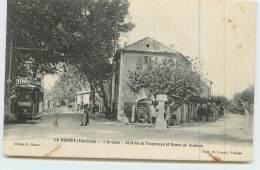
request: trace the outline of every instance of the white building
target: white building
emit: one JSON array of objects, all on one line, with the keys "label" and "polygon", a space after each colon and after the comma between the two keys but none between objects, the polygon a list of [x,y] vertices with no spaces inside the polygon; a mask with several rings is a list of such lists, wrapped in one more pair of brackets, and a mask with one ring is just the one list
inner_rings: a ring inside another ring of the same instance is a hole
[{"label": "white building", "polygon": [[[76,107],[77,111],[81,112],[85,111],[83,109],[83,106],[87,104],[90,105],[90,91],[88,90],[83,90],[85,91],[81,91],[77,92],[75,99]],[[95,104],[98,108],[98,111],[101,112],[102,112],[104,108],[103,105],[102,99],[98,94],[94,95],[96,96],[95,100]]]}]

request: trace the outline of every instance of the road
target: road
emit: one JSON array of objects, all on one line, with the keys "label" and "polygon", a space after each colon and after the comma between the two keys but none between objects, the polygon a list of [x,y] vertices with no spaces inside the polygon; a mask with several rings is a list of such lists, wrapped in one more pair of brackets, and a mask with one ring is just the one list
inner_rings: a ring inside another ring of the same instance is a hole
[{"label": "road", "polygon": [[[145,140],[149,139],[172,140],[192,141],[198,143],[207,143],[212,144],[216,143],[231,144],[244,144],[250,146],[252,143],[252,138],[249,134],[247,128],[244,127],[244,118],[242,115],[226,114],[224,117],[212,122],[191,122],[181,126],[172,127],[167,129],[156,129],[154,125],[142,124],[125,124],[115,121],[109,121],[103,118],[102,114],[91,115],[89,126],[80,126],[80,122],[81,114],[72,112],[65,108],[61,108],[57,109],[54,109],[44,113],[43,119],[36,121],[31,121],[13,124],[5,124],[4,131],[4,135],[6,139],[10,139],[21,138],[25,139],[53,137],[58,135],[74,137],[89,137],[97,139],[100,138],[118,139]],[[56,128],[53,124],[57,117],[57,113],[59,117],[57,121],[58,125]]]}]

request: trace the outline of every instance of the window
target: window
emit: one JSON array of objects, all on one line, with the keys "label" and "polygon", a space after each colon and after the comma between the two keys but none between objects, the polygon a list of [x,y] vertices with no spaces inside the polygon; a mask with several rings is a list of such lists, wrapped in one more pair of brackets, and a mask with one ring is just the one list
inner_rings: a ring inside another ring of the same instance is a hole
[{"label": "window", "polygon": [[22,102],[28,102],[32,99],[33,95],[33,91],[29,89],[25,89],[21,88],[18,90],[17,91],[18,100]]},{"label": "window", "polygon": [[146,56],[144,56],[144,63],[147,64],[148,62],[148,57]]},{"label": "window", "polygon": [[138,65],[143,65],[143,57],[142,56],[138,56]]},{"label": "window", "polygon": [[144,60],[143,56],[138,56],[137,67],[137,69],[142,69],[143,63],[144,65]]},{"label": "window", "polygon": [[149,48],[150,46],[150,44],[146,44],[146,47]]}]

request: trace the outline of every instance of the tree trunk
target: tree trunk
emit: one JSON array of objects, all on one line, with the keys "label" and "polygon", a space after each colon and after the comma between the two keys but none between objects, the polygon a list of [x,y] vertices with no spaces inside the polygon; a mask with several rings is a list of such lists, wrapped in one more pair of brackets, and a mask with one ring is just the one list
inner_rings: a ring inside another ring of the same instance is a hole
[{"label": "tree trunk", "polygon": [[115,119],[115,116],[113,115],[111,115],[111,111],[110,104],[107,98],[106,92],[105,90],[103,81],[100,82],[102,83],[98,83],[97,91],[99,95],[102,99],[105,110],[105,118],[110,118]]},{"label": "tree trunk", "polygon": [[179,108],[178,107],[184,104],[186,100],[182,100],[182,101],[177,103],[172,106],[173,111],[175,111]]},{"label": "tree trunk", "polygon": [[147,120],[148,118],[147,122],[149,123],[153,122],[152,121],[150,110],[150,104],[148,104],[147,108],[148,106],[147,111]]},{"label": "tree trunk", "polygon": [[131,116],[130,121],[130,123],[134,123],[135,111],[135,103],[133,103],[132,108]]},{"label": "tree trunk", "polygon": [[90,80],[90,103],[91,113],[94,114],[95,112],[94,105],[95,107],[95,90],[94,85],[95,87],[93,80]]},{"label": "tree trunk", "polygon": [[106,98],[103,98],[103,102],[105,110],[105,118],[109,119],[110,118],[115,119],[114,118],[109,116],[111,116],[111,113],[110,108],[108,102]]},{"label": "tree trunk", "polygon": [[133,102],[131,115],[130,120],[129,122],[132,123],[134,123],[135,111],[136,106],[135,105],[135,92],[134,94],[134,101]]},{"label": "tree trunk", "polygon": [[39,67],[39,64],[36,60],[32,69],[33,73],[32,77],[33,75],[33,78],[37,78],[37,75]]},{"label": "tree trunk", "polygon": [[115,102],[111,103],[113,104],[111,112],[113,120],[117,120],[117,112],[116,103]]}]

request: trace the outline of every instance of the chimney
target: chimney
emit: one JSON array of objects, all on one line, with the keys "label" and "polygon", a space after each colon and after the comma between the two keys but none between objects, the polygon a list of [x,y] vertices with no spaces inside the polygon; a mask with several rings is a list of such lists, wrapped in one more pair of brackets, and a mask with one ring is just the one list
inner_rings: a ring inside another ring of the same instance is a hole
[{"label": "chimney", "polygon": [[174,44],[170,44],[169,47],[172,53],[173,52],[175,51],[175,47]]}]

